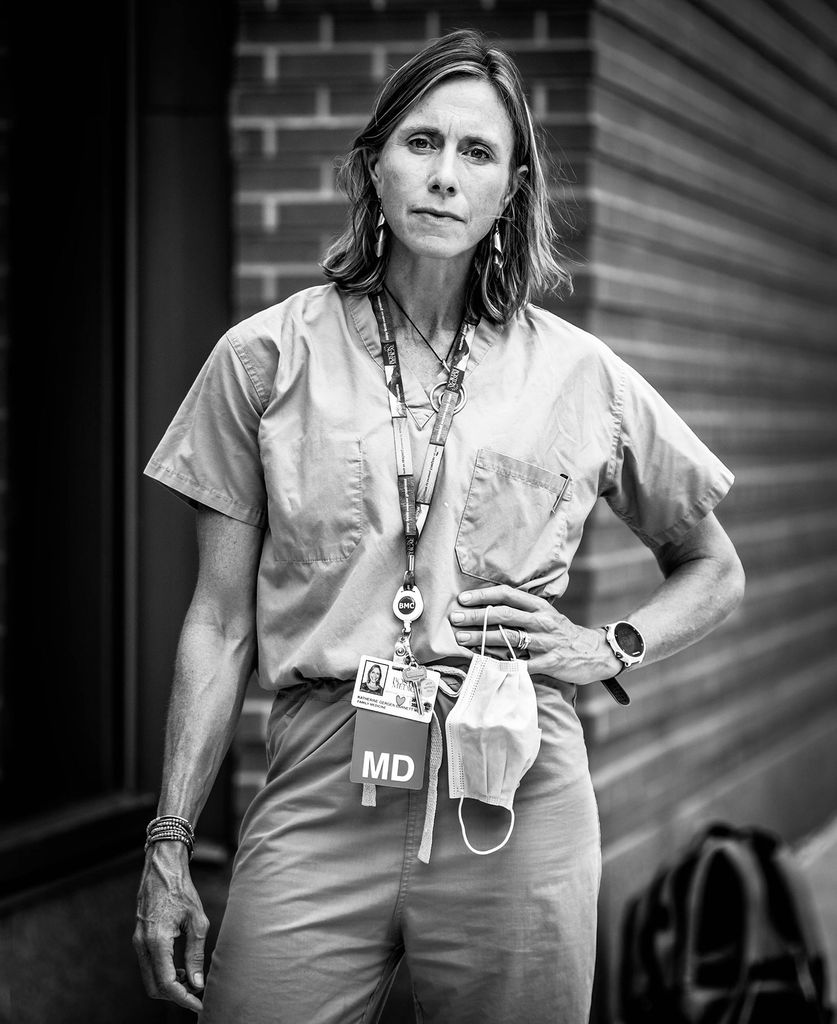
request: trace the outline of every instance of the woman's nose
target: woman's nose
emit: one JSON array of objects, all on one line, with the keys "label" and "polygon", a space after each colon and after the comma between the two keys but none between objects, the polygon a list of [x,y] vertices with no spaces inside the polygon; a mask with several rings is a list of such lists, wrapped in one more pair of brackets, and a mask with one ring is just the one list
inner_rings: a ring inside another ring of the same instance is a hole
[{"label": "woman's nose", "polygon": [[442,152],[437,159],[428,184],[431,192],[442,193],[453,195],[457,193],[458,187],[454,163],[455,155]]}]

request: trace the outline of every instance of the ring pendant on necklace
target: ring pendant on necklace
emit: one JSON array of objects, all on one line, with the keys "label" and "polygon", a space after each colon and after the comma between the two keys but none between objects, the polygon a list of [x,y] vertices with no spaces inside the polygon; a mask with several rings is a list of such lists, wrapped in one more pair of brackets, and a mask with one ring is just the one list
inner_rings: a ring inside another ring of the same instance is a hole
[{"label": "ring pendant on necklace", "polygon": [[[440,382],[433,387],[430,393],[430,400],[434,412],[439,413],[441,402],[436,394],[446,388],[446,382]],[[453,413],[455,415],[459,413],[465,406],[467,402],[467,391],[463,383],[459,393],[456,406]]]}]

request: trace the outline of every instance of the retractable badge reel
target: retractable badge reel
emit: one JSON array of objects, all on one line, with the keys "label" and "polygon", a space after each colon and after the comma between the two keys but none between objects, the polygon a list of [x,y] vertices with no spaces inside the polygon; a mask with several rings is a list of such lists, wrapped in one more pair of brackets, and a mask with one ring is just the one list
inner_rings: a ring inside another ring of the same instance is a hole
[{"label": "retractable badge reel", "polygon": [[412,622],[421,616],[424,607],[421,593],[415,585],[409,586],[405,585],[398,590],[393,601],[393,612],[402,623],[401,634],[396,644],[393,662],[404,666],[402,678],[412,686],[415,696],[417,708],[422,709],[422,685],[427,677],[427,670],[418,664],[412,653],[410,642]]},{"label": "retractable badge reel", "polygon": [[393,611],[395,615],[402,623],[401,633],[395,647],[394,663],[404,665],[414,663],[410,642],[412,622],[420,617],[424,609],[423,600],[420,592],[416,586],[402,586],[397,592],[393,601]]}]

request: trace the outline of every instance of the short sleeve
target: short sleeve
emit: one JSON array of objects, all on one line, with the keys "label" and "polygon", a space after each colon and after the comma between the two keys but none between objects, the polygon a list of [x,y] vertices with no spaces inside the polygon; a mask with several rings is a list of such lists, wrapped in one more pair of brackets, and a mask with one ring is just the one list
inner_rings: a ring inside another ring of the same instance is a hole
[{"label": "short sleeve", "polygon": [[147,465],[144,473],[168,487],[192,506],[206,506],[250,525],[261,526],[265,521],[266,495],[259,450],[258,434],[263,405],[256,383],[229,338],[225,335],[213,350]]},{"label": "short sleeve", "polygon": [[733,474],[706,446],[680,417],[641,375],[623,363],[624,374],[619,395],[619,417],[603,496],[617,515],[651,548],[679,540],[714,508],[728,492],[734,480]]}]

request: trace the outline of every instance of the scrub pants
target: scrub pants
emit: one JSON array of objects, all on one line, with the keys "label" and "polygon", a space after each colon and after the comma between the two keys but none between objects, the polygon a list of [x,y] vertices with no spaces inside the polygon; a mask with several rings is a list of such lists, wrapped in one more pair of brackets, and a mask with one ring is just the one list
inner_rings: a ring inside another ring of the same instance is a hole
[{"label": "scrub pants", "polygon": [[[356,1024],[377,1021],[402,956],[410,967],[417,1021],[427,1024],[587,1024],[595,959],[596,908],[601,868],[599,823],[580,723],[573,708],[574,687],[562,684],[540,685],[535,677],[542,742],[537,760],[523,779],[514,799],[516,825],[507,846],[490,856],[475,856],[464,845],[457,814],[458,800],[449,799],[446,761],[442,762],[430,864],[416,860],[424,823],[426,790],[414,791],[377,786],[377,807],[361,806],[362,787],[349,781],[354,713],[351,683],[306,684],[277,694],[268,725],[268,781],[245,814],[226,910],[207,980],[201,1024]],[[466,799],[463,814],[472,846],[487,849],[501,841],[509,825],[508,811]],[[453,701],[440,691],[436,706],[442,726]]]}]

